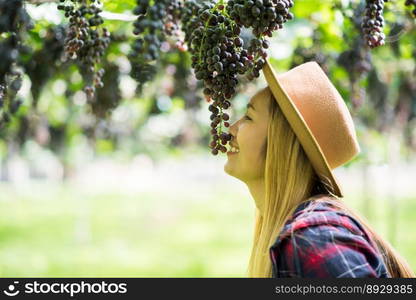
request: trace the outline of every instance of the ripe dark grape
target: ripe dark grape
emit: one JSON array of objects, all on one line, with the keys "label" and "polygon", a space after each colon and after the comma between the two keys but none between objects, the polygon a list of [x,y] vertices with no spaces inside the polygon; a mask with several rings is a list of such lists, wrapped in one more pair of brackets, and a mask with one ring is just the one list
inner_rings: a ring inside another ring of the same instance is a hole
[{"label": "ripe dark grape", "polygon": [[69,20],[69,25],[67,35],[65,41],[65,52],[68,57],[72,59],[77,59],[81,64],[81,72],[86,82],[84,90],[89,100],[92,101],[95,96],[96,88],[103,88],[102,77],[105,69],[99,68],[101,58],[104,54],[110,42],[110,33],[106,28],[101,26],[104,22],[100,14],[102,11],[99,6],[101,3],[97,0],[87,0],[83,1],[73,0],[62,0],[57,8],[62,11]]},{"label": "ripe dark grape", "polygon": [[162,43],[166,40],[166,36],[177,36],[179,27],[178,23],[182,12],[182,3],[178,0],[162,0],[158,1],[142,0],[137,0],[137,5],[134,10],[134,14],[138,16],[134,24],[133,34],[137,36],[137,38],[132,45],[132,52],[128,55],[132,65],[131,76],[139,83],[138,90],[140,91],[145,83],[153,79],[156,73],[155,61],[159,59],[161,50]]},{"label": "ripe dark grape", "polygon": [[368,47],[372,48],[386,44],[384,43],[385,35],[383,32],[384,21],[383,14],[384,2],[388,2],[388,0],[366,0],[365,15],[362,23],[362,27],[364,34],[364,38],[366,39]]}]

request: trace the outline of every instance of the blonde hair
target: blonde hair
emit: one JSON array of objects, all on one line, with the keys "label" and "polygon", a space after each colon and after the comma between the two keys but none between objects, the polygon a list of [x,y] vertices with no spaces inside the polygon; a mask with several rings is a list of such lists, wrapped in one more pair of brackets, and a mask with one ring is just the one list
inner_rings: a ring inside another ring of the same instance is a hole
[{"label": "blonde hair", "polygon": [[375,242],[382,256],[391,277],[411,277],[415,276],[407,263],[393,248],[390,244],[379,236],[362,217],[346,206],[344,202],[335,195],[332,187],[328,180],[323,180],[317,176],[298,139],[284,116],[272,94],[270,93],[269,111],[270,115],[266,142],[263,146],[262,153],[265,158],[265,196],[262,216],[257,208],[255,212],[254,237],[247,273],[249,277],[272,277],[272,267],[269,249],[275,241],[287,219],[291,216],[298,205],[305,201],[319,201],[319,195],[324,194],[326,202],[330,201],[336,208],[342,210],[357,219],[367,231]]}]

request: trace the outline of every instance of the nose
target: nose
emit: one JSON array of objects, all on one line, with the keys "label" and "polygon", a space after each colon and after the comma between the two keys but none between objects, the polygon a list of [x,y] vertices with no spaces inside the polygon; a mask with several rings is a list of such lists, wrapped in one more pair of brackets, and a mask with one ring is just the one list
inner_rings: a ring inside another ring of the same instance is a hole
[{"label": "nose", "polygon": [[237,134],[238,130],[238,126],[239,120],[235,121],[231,126],[230,124],[229,130],[230,135],[231,133],[232,139],[230,140],[234,140]]}]

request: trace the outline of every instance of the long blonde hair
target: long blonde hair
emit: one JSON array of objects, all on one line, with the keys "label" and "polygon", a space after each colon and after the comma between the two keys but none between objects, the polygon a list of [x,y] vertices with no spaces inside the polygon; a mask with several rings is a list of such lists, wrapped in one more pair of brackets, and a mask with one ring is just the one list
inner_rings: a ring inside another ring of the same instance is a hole
[{"label": "long blonde hair", "polygon": [[280,109],[271,92],[270,102],[269,106],[270,120],[268,127],[267,139],[262,152],[265,158],[265,199],[262,216],[257,208],[255,212],[254,237],[247,273],[249,277],[272,277],[272,268],[269,250],[276,239],[286,221],[292,214],[298,205],[302,202],[310,200],[313,195],[325,194],[326,201],[330,200],[333,205],[339,209],[356,218],[368,232],[378,248],[386,265],[388,271],[391,277],[411,277],[415,276],[408,264],[393,248],[389,243],[379,236],[361,216],[346,206],[344,202],[334,194],[332,187],[328,182],[318,178],[300,143]]}]

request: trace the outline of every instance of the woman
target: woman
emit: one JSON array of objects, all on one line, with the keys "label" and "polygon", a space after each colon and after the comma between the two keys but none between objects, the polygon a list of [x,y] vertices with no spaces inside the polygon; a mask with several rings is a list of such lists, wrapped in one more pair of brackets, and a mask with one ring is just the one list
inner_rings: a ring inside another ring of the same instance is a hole
[{"label": "woman", "polygon": [[342,98],[326,75],[316,62],[308,62],[277,76],[270,64],[266,62],[263,71],[268,85],[253,96],[247,106],[247,113],[229,128],[231,139],[227,162],[224,168],[226,173],[245,182],[255,201],[256,209],[254,239],[248,269],[248,277],[415,277],[406,262],[389,244],[373,231],[367,223],[343,203],[340,185],[331,170],[349,161],[360,152],[351,115]]}]

